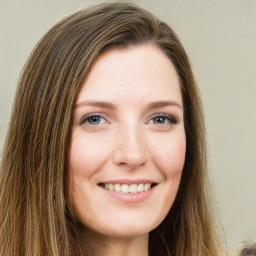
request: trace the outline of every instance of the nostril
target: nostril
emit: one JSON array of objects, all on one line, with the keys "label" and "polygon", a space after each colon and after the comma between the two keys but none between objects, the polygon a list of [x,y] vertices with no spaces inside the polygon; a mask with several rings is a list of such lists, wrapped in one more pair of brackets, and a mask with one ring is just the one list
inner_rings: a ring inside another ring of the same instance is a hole
[{"label": "nostril", "polygon": [[147,154],[145,149],[144,146],[139,146],[137,142],[136,142],[134,138],[130,138],[129,140],[125,141],[119,142],[113,155],[113,162],[117,165],[121,167],[129,167],[133,169],[143,166],[147,161]]}]

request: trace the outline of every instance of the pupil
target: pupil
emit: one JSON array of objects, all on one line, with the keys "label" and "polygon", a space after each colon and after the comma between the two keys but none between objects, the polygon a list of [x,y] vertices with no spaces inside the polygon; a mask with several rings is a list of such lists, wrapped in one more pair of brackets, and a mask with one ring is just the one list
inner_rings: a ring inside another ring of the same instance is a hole
[{"label": "pupil", "polygon": [[163,117],[156,117],[155,119],[155,123],[158,123],[163,124],[165,122],[165,118]]},{"label": "pupil", "polygon": [[96,122],[96,124],[99,123],[99,117],[95,116],[93,116],[89,119],[91,119],[91,123],[95,124]]}]

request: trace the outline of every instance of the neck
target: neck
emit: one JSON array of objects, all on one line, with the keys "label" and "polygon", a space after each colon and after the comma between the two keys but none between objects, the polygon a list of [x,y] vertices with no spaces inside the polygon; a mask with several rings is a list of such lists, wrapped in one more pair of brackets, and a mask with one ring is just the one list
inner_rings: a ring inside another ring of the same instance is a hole
[{"label": "neck", "polygon": [[144,256],[148,256],[148,243],[149,235],[147,234],[139,236],[133,237],[108,237],[93,233],[94,232],[90,231],[83,234],[82,239],[84,251],[85,251],[85,255],[102,256],[102,255],[107,256],[132,256],[137,255]]},{"label": "neck", "polygon": [[144,256],[148,256],[148,234],[133,238],[111,238],[107,239],[107,242],[108,248],[106,248],[106,253],[103,255],[110,256],[132,256],[137,255]]}]

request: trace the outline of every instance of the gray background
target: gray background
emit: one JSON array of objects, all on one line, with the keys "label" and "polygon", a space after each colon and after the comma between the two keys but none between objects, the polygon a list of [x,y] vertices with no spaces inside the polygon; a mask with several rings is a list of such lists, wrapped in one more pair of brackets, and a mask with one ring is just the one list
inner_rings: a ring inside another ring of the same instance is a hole
[{"label": "gray background", "polygon": [[[133,2],[150,11],[170,25],[179,36],[191,60],[195,75],[203,100],[206,119],[209,156],[209,166],[211,178],[219,208],[220,215],[226,232],[228,245],[231,255],[235,255],[242,243],[251,239],[255,242],[256,236],[256,222],[255,218],[256,210],[256,134],[256,37],[256,0],[224,1],[197,0],[169,1],[138,0]],[[36,43],[51,26],[62,18],[74,12],[103,1],[64,0],[60,1],[44,0],[31,1],[23,0],[12,0],[6,1],[0,0],[0,125],[0,150],[3,145],[18,77],[24,63]]]}]

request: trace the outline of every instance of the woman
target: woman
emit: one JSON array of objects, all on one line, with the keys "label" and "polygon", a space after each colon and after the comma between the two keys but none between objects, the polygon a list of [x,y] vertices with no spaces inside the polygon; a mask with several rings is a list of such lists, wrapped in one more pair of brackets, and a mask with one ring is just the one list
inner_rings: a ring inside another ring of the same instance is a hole
[{"label": "woman", "polygon": [[200,101],[187,55],[174,32],[165,24],[146,11],[129,4],[114,3],[97,6],[78,12],[63,20],[52,28],[37,45],[26,64],[22,73],[17,91],[8,134],[6,140],[1,165],[0,249],[1,255],[180,255],[218,255],[219,246],[209,204],[209,187],[207,182],[206,155],[203,118]]}]

